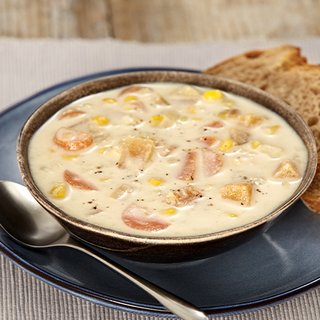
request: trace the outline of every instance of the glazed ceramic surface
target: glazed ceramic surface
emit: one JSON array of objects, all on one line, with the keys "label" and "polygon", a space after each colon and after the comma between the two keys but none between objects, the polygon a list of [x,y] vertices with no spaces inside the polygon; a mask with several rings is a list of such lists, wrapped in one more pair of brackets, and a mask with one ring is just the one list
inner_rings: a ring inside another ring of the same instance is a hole
[{"label": "glazed ceramic surface", "polygon": [[[222,251],[240,243],[248,238],[262,226],[275,218],[296,201],[312,180],[316,167],[316,149],[312,134],[301,118],[280,101],[265,93],[248,86],[226,79],[193,73],[172,71],[145,71],[118,75],[89,81],[67,90],[44,103],[32,115],[23,127],[18,143],[18,160],[24,181],[26,185],[40,204],[64,223],[72,233],[84,240],[109,250],[115,253],[138,260],[156,262],[180,261],[207,257]],[[67,214],[55,205],[40,191],[31,174],[28,159],[29,142],[31,137],[46,120],[66,105],[82,97],[99,92],[132,84],[143,83],[153,83],[155,82],[174,82],[201,86],[218,89],[248,98],[274,111],[284,118],[296,130],[307,147],[308,155],[308,164],[300,185],[290,198],[268,214],[254,221],[241,226],[217,232],[200,235],[180,237],[149,237],[120,232],[94,225]]]},{"label": "glazed ceramic surface", "polygon": [[[250,241],[215,257],[194,262],[174,264],[153,264],[139,263],[113,257],[119,263],[168,290],[195,304],[210,314],[231,314],[283,299],[319,283],[320,277],[320,216],[312,213],[299,201],[264,233],[254,238]],[[116,274],[85,255],[68,249],[59,249],[33,250],[22,247],[14,242],[0,228],[0,250],[21,267],[28,270],[44,281],[73,294],[102,305],[152,316],[171,316],[149,296]],[[16,162],[15,144],[20,128],[28,116],[42,103],[62,90],[86,80],[110,74],[106,72],[56,85],[19,103],[0,115],[0,133],[1,137],[0,152],[0,179],[21,182],[20,174]]]}]

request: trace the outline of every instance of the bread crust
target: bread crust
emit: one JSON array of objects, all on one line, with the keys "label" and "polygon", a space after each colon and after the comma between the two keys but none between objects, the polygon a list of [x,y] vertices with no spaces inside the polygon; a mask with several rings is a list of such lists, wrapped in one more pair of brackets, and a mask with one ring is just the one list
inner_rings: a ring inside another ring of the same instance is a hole
[{"label": "bread crust", "polygon": [[205,70],[204,73],[230,78],[239,81],[258,87],[283,100],[302,116],[310,127],[315,137],[318,153],[318,168],[314,180],[308,189],[302,197],[302,200],[309,209],[320,214],[320,110],[320,65],[309,64],[306,57],[302,56],[300,48],[287,44],[264,50],[253,50],[227,59]]}]

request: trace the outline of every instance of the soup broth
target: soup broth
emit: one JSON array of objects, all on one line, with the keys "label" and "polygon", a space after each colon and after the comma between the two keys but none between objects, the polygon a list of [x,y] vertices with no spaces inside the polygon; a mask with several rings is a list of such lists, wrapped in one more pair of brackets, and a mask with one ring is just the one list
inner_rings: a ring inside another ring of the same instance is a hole
[{"label": "soup broth", "polygon": [[59,111],[36,132],[30,143],[29,158],[32,175],[36,183],[49,200],[68,214],[81,220],[106,228],[132,234],[159,237],[174,237],[206,234],[233,228],[252,222],[266,215],[286,201],[299,186],[307,164],[307,152],[302,140],[283,118],[262,106],[245,98],[219,90],[176,83],[158,83],[133,85],[88,96],[73,102]]}]

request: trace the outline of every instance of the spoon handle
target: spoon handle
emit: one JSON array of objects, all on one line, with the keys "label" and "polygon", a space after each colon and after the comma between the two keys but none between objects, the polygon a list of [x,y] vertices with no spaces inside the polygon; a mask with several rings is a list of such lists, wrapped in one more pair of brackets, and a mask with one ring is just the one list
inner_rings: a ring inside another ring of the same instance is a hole
[{"label": "spoon handle", "polygon": [[70,241],[68,241],[67,246],[78,250],[92,257],[100,262],[109,268],[118,273],[148,293],[174,314],[180,317],[184,320],[208,320],[207,316],[193,305],[189,303],[167,291],[153,284],[114,262],[105,257],[102,256],[98,253],[94,252],[81,244],[81,243],[70,238]]}]

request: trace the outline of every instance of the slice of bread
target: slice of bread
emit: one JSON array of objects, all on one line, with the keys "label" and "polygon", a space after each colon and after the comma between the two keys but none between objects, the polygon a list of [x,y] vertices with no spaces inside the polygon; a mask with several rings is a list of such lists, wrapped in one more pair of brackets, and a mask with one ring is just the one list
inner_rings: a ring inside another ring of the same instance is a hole
[{"label": "slice of bread", "polygon": [[[257,50],[248,52],[228,59],[217,64],[204,71],[206,73],[229,78],[243,82],[260,88],[284,100],[300,114],[309,125],[315,137],[317,144],[319,163],[320,161],[320,65],[312,65],[307,63],[307,59],[301,55],[301,50],[297,47],[289,45],[285,45],[265,50]],[[318,164],[318,169],[314,181],[306,192],[301,198],[310,210],[320,213],[320,164]]]}]

